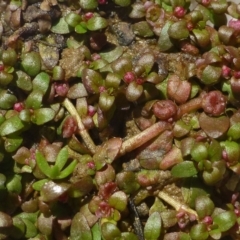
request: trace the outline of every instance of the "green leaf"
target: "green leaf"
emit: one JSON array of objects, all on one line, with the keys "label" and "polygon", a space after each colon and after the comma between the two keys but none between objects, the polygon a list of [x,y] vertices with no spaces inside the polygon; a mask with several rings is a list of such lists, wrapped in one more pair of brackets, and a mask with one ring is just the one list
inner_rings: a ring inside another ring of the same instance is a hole
[{"label": "green leaf", "polygon": [[35,90],[30,93],[25,101],[25,104],[27,108],[33,109],[37,109],[41,107],[42,103],[43,95],[44,95],[42,91],[40,90]]},{"label": "green leaf", "polygon": [[22,60],[21,64],[22,68],[29,76],[33,77],[37,75],[40,72],[41,68],[41,58],[39,53],[37,52],[32,51],[30,52],[24,53],[22,56]]},{"label": "green leaf", "polygon": [[102,92],[101,94],[100,92],[99,103],[99,107],[100,107],[102,111],[107,111],[113,106],[115,99],[115,97],[110,95],[106,92]]},{"label": "green leaf", "polygon": [[113,207],[113,208],[118,210],[120,211],[124,211],[126,209],[127,205],[127,198],[126,194],[122,191],[118,191],[114,193],[113,193],[110,197],[108,201],[109,205]]},{"label": "green leaf", "polygon": [[222,73],[222,71],[221,67],[211,66],[213,65],[207,65],[207,67],[203,70],[202,75],[200,80],[206,85],[209,85],[216,84],[220,78]]},{"label": "green leaf", "polygon": [[23,238],[24,235],[26,231],[26,226],[21,218],[15,216],[15,217],[11,218],[13,219],[13,225],[11,233],[10,231],[10,236],[14,239],[19,239]]},{"label": "green leaf", "polygon": [[91,229],[92,233],[93,240],[102,240],[101,235],[101,229],[99,223],[97,223],[99,222],[95,223]]},{"label": "green leaf", "polygon": [[173,38],[174,39],[184,39],[188,37],[189,36],[189,32],[187,28],[187,22],[184,20],[179,20],[179,21],[172,24],[171,25],[168,30],[168,32],[169,36]]},{"label": "green leaf", "polygon": [[65,148],[62,148],[58,154],[55,162],[55,166],[58,166],[58,170],[59,168],[60,172],[66,163],[68,159],[68,151],[67,147],[63,147]]},{"label": "green leaf", "polygon": [[38,108],[40,109],[35,109],[33,112],[33,114],[31,118],[31,121],[37,125],[42,125],[52,120],[55,116],[55,111],[53,109],[49,108]]},{"label": "green leaf", "polygon": [[108,240],[117,238],[121,236],[121,232],[120,231],[116,225],[110,222],[104,222],[101,226],[102,235],[104,238],[104,239]]},{"label": "green leaf", "polygon": [[10,94],[8,90],[0,90],[0,100],[1,98],[0,104],[0,108],[6,110],[12,108],[15,102],[16,103],[17,101],[17,97],[12,94]]},{"label": "green leaf", "polygon": [[36,182],[34,182],[32,186],[34,190],[39,191],[40,191],[45,183],[49,181],[48,179],[42,179]]},{"label": "green leaf", "polygon": [[62,34],[66,34],[70,33],[72,29],[65,20],[65,18],[63,17],[61,18],[60,18],[58,22],[52,26],[51,30],[53,33]]},{"label": "green leaf", "polygon": [[73,160],[65,169],[61,171],[61,173],[55,178],[57,179],[61,179],[65,178],[71,174],[75,168],[77,164],[77,161],[75,160]]},{"label": "green leaf", "polygon": [[75,26],[75,32],[81,34],[88,32],[87,31],[86,25],[85,27],[83,24],[79,24]]},{"label": "green leaf", "polygon": [[19,136],[12,136],[14,137],[10,137],[6,138],[5,142],[4,143],[5,150],[8,152],[13,152],[15,151],[19,148],[23,141],[23,138]]},{"label": "green leaf", "polygon": [[204,240],[208,239],[209,235],[206,224],[204,223],[199,223],[197,224],[192,226],[192,227],[190,231],[190,236],[192,240],[200,240],[198,239]]},{"label": "green leaf", "polygon": [[18,115],[14,115],[16,116],[13,116],[7,119],[6,121],[1,124],[0,129],[0,135],[3,136],[4,136],[15,133],[21,130],[25,127],[25,125],[21,120]]},{"label": "green leaf", "polygon": [[59,168],[58,170],[58,166],[54,166],[56,165],[50,167],[51,170],[50,173],[50,178],[53,179],[57,179],[60,173]]},{"label": "green leaf", "polygon": [[221,232],[224,232],[228,230],[235,225],[237,218],[236,219],[236,214],[232,211],[227,211],[220,213],[213,218],[213,223],[218,225],[219,228]]},{"label": "green leaf", "polygon": [[22,190],[22,182],[21,184],[22,176],[20,175],[16,174],[12,176],[9,176],[6,182],[6,187],[8,191],[9,192],[13,193],[20,194]]},{"label": "green leaf", "polygon": [[115,4],[116,4],[122,7],[126,7],[130,5],[131,4],[131,0],[113,0]]},{"label": "green leaf", "polygon": [[172,46],[173,48],[173,44],[168,33],[168,31],[170,27],[173,23],[173,22],[168,20],[163,27],[160,34],[158,42],[158,45],[160,49],[160,51],[166,51],[170,49]]},{"label": "green leaf", "polygon": [[186,161],[182,162],[176,165],[171,169],[171,173],[173,177],[183,178],[186,177],[190,177],[196,175],[198,171],[197,170],[193,162],[191,161]]},{"label": "green leaf", "polygon": [[42,72],[40,73],[34,78],[32,82],[33,86],[33,90],[39,90],[43,92],[44,95],[48,89],[50,81],[50,78],[48,74],[44,72]]},{"label": "green leaf", "polygon": [[129,240],[138,240],[139,239],[134,233],[130,232],[122,232],[121,235],[122,238],[120,239]]},{"label": "green leaf", "polygon": [[142,95],[143,91],[143,87],[142,85],[138,85],[135,81],[133,82],[131,82],[127,87],[126,92],[126,96],[127,100],[133,102],[135,101]]},{"label": "green leaf", "polygon": [[98,93],[99,91],[99,87],[103,85],[103,80],[101,74],[98,73],[98,72],[91,69],[83,69],[82,74],[82,83],[83,81],[84,86],[88,92],[93,93]]},{"label": "green leaf", "polygon": [[75,27],[79,22],[80,24],[81,18],[82,17],[78,14],[73,12],[68,13],[65,17],[65,21],[72,27]]},{"label": "green leaf", "polygon": [[51,168],[48,164],[44,156],[38,151],[36,153],[36,161],[39,168],[47,177],[51,178]]},{"label": "green leaf", "polygon": [[93,17],[89,19],[87,23],[87,27],[90,31],[94,31],[102,29],[107,27],[108,25],[108,23],[106,19],[102,17],[96,16],[98,17]]},{"label": "green leaf", "polygon": [[24,212],[21,213],[15,216],[20,218],[22,219],[26,219],[33,223],[36,223],[38,216],[39,212],[30,213]]},{"label": "green leaf", "polygon": [[162,222],[161,217],[159,212],[153,212],[149,217],[144,228],[144,235],[146,240],[153,240],[158,239],[161,233],[162,226]]},{"label": "green leaf", "polygon": [[86,219],[82,213],[79,212],[73,217],[71,226],[70,231],[70,240],[92,240],[92,234],[90,228]]},{"label": "green leaf", "polygon": [[83,8],[85,10],[91,10],[97,8],[98,4],[97,0],[79,0],[79,3],[82,9]]},{"label": "green leaf", "polygon": [[107,52],[101,52],[100,54],[101,58],[109,62],[110,63],[118,59],[123,53],[123,47],[119,46],[115,47],[114,49]]},{"label": "green leaf", "polygon": [[38,231],[34,223],[27,219],[24,218],[22,219],[26,226],[25,238],[29,239],[35,237],[37,235]]}]

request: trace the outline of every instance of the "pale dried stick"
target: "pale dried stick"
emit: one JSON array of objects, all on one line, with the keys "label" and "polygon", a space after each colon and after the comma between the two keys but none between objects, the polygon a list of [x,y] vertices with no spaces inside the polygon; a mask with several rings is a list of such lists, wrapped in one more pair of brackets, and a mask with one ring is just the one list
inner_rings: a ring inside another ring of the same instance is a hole
[{"label": "pale dried stick", "polygon": [[158,194],[158,197],[163,200],[170,205],[176,210],[179,211],[179,210],[183,210],[189,214],[194,216],[196,219],[197,220],[198,220],[198,216],[197,212],[187,206],[186,205],[179,202],[166,193],[162,191],[161,190]]},{"label": "pale dried stick", "polygon": [[74,117],[75,117],[78,125],[78,132],[82,138],[86,146],[90,151],[93,155],[95,153],[96,149],[96,147],[93,141],[88,132],[85,128],[79,115],[76,110],[76,109],[72,103],[66,98],[63,102],[63,104],[70,114]]},{"label": "pale dried stick", "polygon": [[203,98],[200,97],[192,99],[185,103],[179,106],[178,114],[177,115],[177,119],[180,119],[184,114],[189,113],[193,111],[195,111],[202,107],[202,99]]},{"label": "pale dried stick", "polygon": [[146,129],[140,133],[130,138],[123,142],[123,143],[120,150],[119,155],[120,156],[124,155],[125,153],[130,152],[139,147],[150,140],[157,136],[162,132],[168,129],[170,129],[171,125],[169,123],[160,121],[154,124],[150,127]]}]

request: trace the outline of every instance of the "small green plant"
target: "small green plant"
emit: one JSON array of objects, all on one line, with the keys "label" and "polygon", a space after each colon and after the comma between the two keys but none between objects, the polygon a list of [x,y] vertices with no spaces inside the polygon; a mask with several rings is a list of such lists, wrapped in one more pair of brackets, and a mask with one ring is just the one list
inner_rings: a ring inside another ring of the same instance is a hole
[{"label": "small green plant", "polygon": [[[36,152],[36,161],[37,165],[42,172],[47,177],[51,180],[63,179],[67,177],[72,174],[73,171],[77,164],[77,160],[72,160],[70,164],[69,165],[65,167],[66,164],[69,158],[68,151],[67,147],[63,147],[58,154],[55,162],[54,165],[49,165],[49,164],[41,152],[39,151]],[[44,179],[34,183],[33,187],[36,189],[40,190],[41,186],[48,181]]]}]

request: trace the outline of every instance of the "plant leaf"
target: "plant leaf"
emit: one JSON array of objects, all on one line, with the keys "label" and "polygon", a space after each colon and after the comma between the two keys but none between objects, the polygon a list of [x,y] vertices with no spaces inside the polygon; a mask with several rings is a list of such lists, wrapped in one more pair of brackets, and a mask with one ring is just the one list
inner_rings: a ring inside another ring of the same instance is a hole
[{"label": "plant leaf", "polygon": [[68,22],[66,22],[64,17],[60,18],[58,22],[52,26],[51,31],[54,33],[61,34],[65,34],[70,33],[72,28],[66,23]]},{"label": "plant leaf", "polygon": [[70,240],[92,240],[92,234],[89,226],[86,219],[82,213],[79,212],[73,217],[71,226],[70,231]]},{"label": "plant leaf", "polygon": [[50,81],[50,78],[48,74],[44,72],[39,73],[35,78],[34,78],[32,82],[33,88],[33,90],[39,90],[43,92],[45,94],[48,89]]},{"label": "plant leaf", "polygon": [[51,178],[51,168],[48,164],[45,158],[41,152],[37,151],[36,154],[36,161],[39,168],[47,177]]},{"label": "plant leaf", "polygon": [[68,159],[68,151],[67,147],[63,147],[65,148],[62,148],[58,154],[55,162],[55,166],[58,166],[58,170],[59,168],[60,172],[66,163]]},{"label": "plant leaf", "polygon": [[61,173],[55,178],[58,179],[62,179],[70,175],[73,171],[77,164],[77,161],[75,160],[73,160],[65,169],[61,171]]},{"label": "plant leaf", "polygon": [[185,177],[189,177],[193,176],[197,174],[197,170],[192,161],[185,161],[183,162],[182,162],[174,166],[171,170],[171,172],[172,176],[181,178]]},{"label": "plant leaf", "polygon": [[204,112],[200,114],[199,120],[200,126],[202,129],[209,137],[214,138],[218,138],[227,132],[229,128],[230,122],[229,118],[226,116],[215,117],[211,117],[207,115]]},{"label": "plant leaf", "polygon": [[36,182],[34,182],[32,186],[34,190],[39,191],[40,191],[44,184],[50,180],[47,179],[42,179]]},{"label": "plant leaf", "polygon": [[0,135],[3,136],[4,136],[15,133],[21,130],[25,127],[24,123],[22,122],[18,115],[14,115],[16,116],[13,116],[9,118],[1,124],[0,129]]},{"label": "plant leaf", "polygon": [[108,23],[106,19],[102,17],[96,16],[98,17],[93,17],[89,19],[87,23],[87,27],[90,31],[94,31],[102,29],[107,27],[108,25]]},{"label": "plant leaf", "polygon": [[86,33],[87,32],[87,28],[82,24],[81,23],[75,26],[75,32],[81,34]]},{"label": "plant leaf", "polygon": [[37,125],[42,125],[52,120],[55,116],[55,111],[53,109],[49,108],[41,108],[33,110],[33,114],[31,118],[31,121]]},{"label": "plant leaf", "polygon": [[160,212],[153,212],[149,217],[144,228],[144,235],[146,240],[153,240],[158,239],[161,233],[162,223],[161,217],[159,213]]},{"label": "plant leaf", "polygon": [[217,215],[213,218],[213,223],[217,224],[221,232],[224,232],[228,230],[232,227],[233,227],[236,222],[236,214],[232,211],[227,211],[223,212]]},{"label": "plant leaf", "polygon": [[37,109],[41,107],[42,103],[43,95],[44,95],[42,91],[40,90],[35,90],[30,93],[25,101],[25,104],[27,108],[32,109]]},{"label": "plant leaf", "polygon": [[102,239],[101,236],[101,229],[99,223],[97,223],[99,222],[95,223],[91,229],[92,234],[93,238],[93,240],[101,240]]}]

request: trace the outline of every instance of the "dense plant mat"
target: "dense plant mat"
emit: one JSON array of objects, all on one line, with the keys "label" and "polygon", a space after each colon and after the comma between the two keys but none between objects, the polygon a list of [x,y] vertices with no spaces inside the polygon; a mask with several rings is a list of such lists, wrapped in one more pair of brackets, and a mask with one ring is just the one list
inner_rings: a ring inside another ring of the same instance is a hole
[{"label": "dense plant mat", "polygon": [[240,61],[240,6],[236,1],[216,0],[135,0],[1,0],[0,5],[0,199],[0,239],[79,240],[191,240],[240,239]]}]

